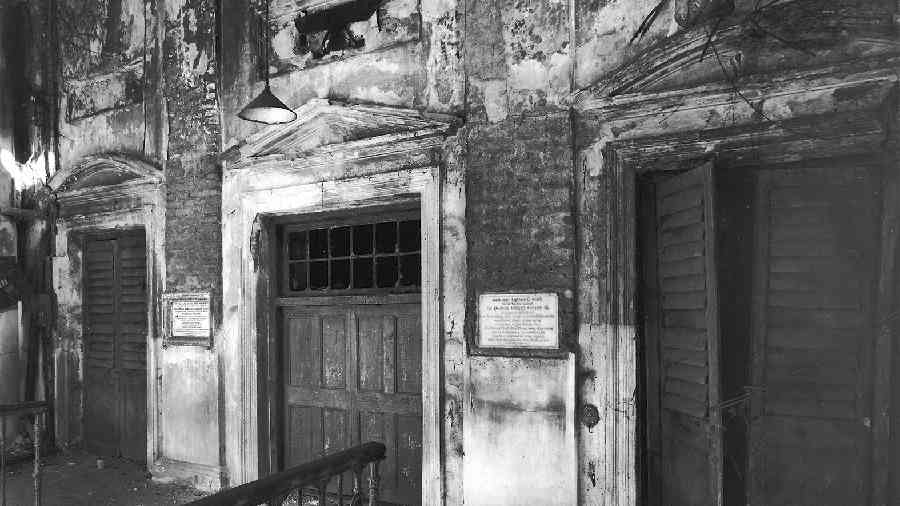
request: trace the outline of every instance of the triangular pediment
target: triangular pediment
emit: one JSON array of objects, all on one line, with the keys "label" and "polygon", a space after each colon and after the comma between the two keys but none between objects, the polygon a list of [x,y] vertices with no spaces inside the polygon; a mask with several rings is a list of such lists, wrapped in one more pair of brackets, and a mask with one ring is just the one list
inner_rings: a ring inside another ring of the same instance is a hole
[{"label": "triangular pediment", "polygon": [[296,120],[287,124],[269,126],[246,140],[237,147],[242,159],[280,155],[291,158],[329,146],[348,144],[367,140],[388,142],[392,138],[401,138],[419,135],[433,135],[446,132],[457,123],[456,117],[427,113],[416,110],[374,105],[352,104],[326,99],[313,99],[295,110],[298,116]]}]

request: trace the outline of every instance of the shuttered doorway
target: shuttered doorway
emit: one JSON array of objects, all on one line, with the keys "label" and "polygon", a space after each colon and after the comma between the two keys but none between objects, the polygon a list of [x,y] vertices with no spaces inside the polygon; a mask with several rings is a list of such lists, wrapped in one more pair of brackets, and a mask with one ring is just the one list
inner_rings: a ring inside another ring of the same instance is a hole
[{"label": "shuttered doorway", "polygon": [[[387,447],[387,458],[380,464],[379,498],[383,503],[413,505],[421,503],[422,435],[422,366],[420,224],[417,211],[381,214],[375,219],[352,219],[282,226],[279,231],[280,282],[278,308],[281,341],[283,466],[287,468],[366,441],[382,441]],[[345,493],[349,492],[352,476],[344,476]],[[330,492],[336,492],[337,480],[332,480]]]},{"label": "shuttered doorway", "polygon": [[146,356],[147,328],[146,257],[144,230],[135,230],[110,234],[87,236],[84,241],[83,253],[84,375],[84,427],[86,448],[100,455],[120,456],[138,461],[145,461],[147,451],[147,405]]}]

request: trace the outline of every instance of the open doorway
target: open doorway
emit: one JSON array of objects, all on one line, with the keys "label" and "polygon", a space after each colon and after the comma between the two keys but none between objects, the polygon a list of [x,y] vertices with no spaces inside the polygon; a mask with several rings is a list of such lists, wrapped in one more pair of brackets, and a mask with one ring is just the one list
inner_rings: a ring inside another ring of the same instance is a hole
[{"label": "open doorway", "polygon": [[880,188],[881,172],[876,165],[842,159],[763,168],[715,169],[710,164],[682,173],[655,174],[641,179],[638,186],[642,333],[642,467],[646,505],[866,504],[871,496],[873,358],[876,336],[874,310],[879,259]]}]

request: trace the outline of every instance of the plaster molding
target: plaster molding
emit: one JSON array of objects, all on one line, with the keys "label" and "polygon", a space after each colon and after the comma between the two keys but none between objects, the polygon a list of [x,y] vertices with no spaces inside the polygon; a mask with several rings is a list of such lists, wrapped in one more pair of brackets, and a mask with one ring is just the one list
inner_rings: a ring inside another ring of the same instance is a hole
[{"label": "plaster molding", "polygon": [[796,0],[772,5],[756,13],[739,12],[718,21],[715,35],[710,43],[712,26],[701,25],[682,30],[651,45],[624,64],[595,83],[569,95],[566,102],[577,107],[582,101],[679,88],[692,87],[704,82],[738,79],[743,76],[806,66],[826,65],[830,62],[900,53],[900,42],[893,32],[892,13],[876,3],[864,10],[843,0]]},{"label": "plaster molding", "polygon": [[295,109],[298,119],[291,123],[267,127],[224,153],[224,159],[243,165],[254,159],[278,156],[284,159],[306,158],[368,149],[383,145],[391,146],[399,141],[419,139],[448,134],[460,122],[456,117],[422,112],[417,110],[373,105],[350,104],[328,99],[314,99]]},{"label": "plaster molding", "polygon": [[[714,156],[730,164],[789,161],[797,159],[799,152],[815,148],[822,157],[878,150],[887,141],[890,131],[887,114],[900,86],[900,75],[895,70],[900,64],[900,56],[883,59],[748,79],[741,87],[742,97],[737,97],[730,86],[715,84],[680,90],[584,100],[576,108],[579,123],[577,144],[581,147],[596,144],[603,149],[614,149],[620,159],[641,159],[640,171],[653,170],[655,165],[666,165],[676,170],[685,162]],[[756,146],[768,143],[777,149],[759,151]]]},{"label": "plaster molding", "polygon": [[62,168],[53,175],[49,182],[49,187],[58,192],[69,192],[75,190],[83,190],[87,188],[109,186],[105,181],[111,181],[116,184],[132,180],[140,180],[151,183],[161,183],[163,179],[162,171],[149,162],[134,156],[115,153],[88,156],[76,164]]}]

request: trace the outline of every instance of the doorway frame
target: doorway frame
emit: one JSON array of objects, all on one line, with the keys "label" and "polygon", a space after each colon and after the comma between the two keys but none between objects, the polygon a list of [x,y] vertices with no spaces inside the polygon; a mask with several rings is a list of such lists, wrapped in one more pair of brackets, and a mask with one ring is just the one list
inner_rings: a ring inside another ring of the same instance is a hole
[{"label": "doorway frame", "polygon": [[[900,179],[895,169],[900,141],[897,132],[898,104],[897,91],[900,80],[894,69],[900,62],[900,57],[891,56],[872,61],[862,60],[828,68],[750,76],[741,82],[742,93],[758,102],[769,118],[761,118],[756,108],[737,97],[732,84],[723,82],[676,90],[648,91],[645,83],[632,84],[610,96],[601,87],[581,91],[573,98],[576,132],[576,188],[578,216],[578,261],[579,369],[596,373],[579,384],[579,404],[599,406],[599,430],[579,429],[579,499],[587,504],[601,491],[607,495],[604,504],[623,506],[640,504],[639,434],[635,396],[639,371],[637,343],[636,184],[638,174],[686,169],[699,162],[714,159],[720,166],[737,167],[857,154],[882,156],[887,172],[880,233],[884,255],[880,258],[877,309],[878,321],[885,321],[898,304],[893,285],[897,250]],[[891,351],[896,335],[887,323],[876,330],[873,442],[873,505],[888,505],[890,462],[900,454],[899,442],[890,440],[892,422],[890,416],[892,390]],[[842,128],[840,137],[818,138],[814,132],[832,127]],[[842,100],[849,92],[855,100]]]},{"label": "doorway frame", "polygon": [[[414,198],[420,202],[422,273],[421,305],[422,323],[422,488],[423,504],[440,504],[442,495],[441,452],[441,321],[440,300],[441,286],[440,249],[441,169],[437,164],[423,167],[371,174],[335,180],[303,182],[303,174],[285,173],[279,187],[244,188],[231,209],[223,200],[223,239],[225,245],[238,245],[223,251],[224,304],[226,321],[221,353],[236,357],[240,383],[233,392],[240,395],[240,413],[226,409],[226,437],[235,442],[228,456],[240,458],[237,462],[229,462],[231,484],[242,483],[258,478],[271,467],[271,457],[265,454],[267,438],[273,433],[272,410],[277,399],[266,392],[265,385],[273,379],[268,376],[265,351],[277,336],[272,324],[272,312],[265,306],[271,295],[272,280],[271,248],[267,248],[274,236],[273,221],[279,217],[324,212],[350,212],[372,206],[388,206]],[[236,330],[227,324],[228,316],[237,317],[240,323]],[[234,272],[229,267],[233,263],[240,264],[240,271]],[[239,182],[226,179],[226,187]]]},{"label": "doorway frame", "polygon": [[[157,405],[159,391],[156,379],[159,353],[156,326],[156,313],[165,275],[165,195],[161,170],[144,160],[122,155],[106,154],[87,157],[79,163],[56,173],[48,184],[56,192],[59,204],[53,262],[53,285],[58,305],[56,323],[57,340],[54,345],[54,404],[56,441],[64,447],[83,443],[84,388],[77,397],[72,395],[74,384],[83,384],[84,367],[82,363],[84,342],[82,308],[83,239],[85,235],[113,233],[119,230],[143,229],[145,237],[147,294],[147,439],[146,464],[150,469],[159,454],[160,435]],[[79,187],[77,181],[108,173],[128,174],[134,178],[118,184]]]}]

